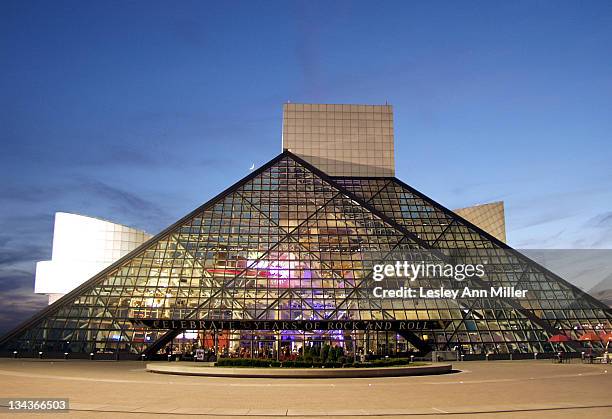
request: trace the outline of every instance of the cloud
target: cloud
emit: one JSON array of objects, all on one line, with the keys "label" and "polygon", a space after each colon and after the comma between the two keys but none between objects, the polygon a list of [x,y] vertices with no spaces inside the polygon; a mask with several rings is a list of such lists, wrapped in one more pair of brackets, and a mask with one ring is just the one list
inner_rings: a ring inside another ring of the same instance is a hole
[{"label": "cloud", "polygon": [[52,230],[53,214],[44,213],[32,214],[17,214],[11,213],[2,216],[0,219],[0,230],[3,234],[0,234],[0,245],[10,239],[23,238],[24,236],[33,235],[39,236],[41,231]]},{"label": "cloud", "polygon": [[560,212],[547,212],[549,213],[537,214],[525,220],[515,227],[516,230],[533,227],[554,222],[572,217],[574,214],[564,214]]},{"label": "cloud", "polygon": [[612,211],[607,211],[609,212],[604,212],[599,214],[592,218],[587,221],[586,226],[591,227],[608,227],[612,228]]},{"label": "cloud", "polygon": [[51,186],[47,186],[43,187],[31,185],[20,185],[20,186],[5,184],[0,185],[0,199],[5,202],[8,201],[13,201],[25,203],[30,203],[43,202],[55,197],[62,192],[63,188]]},{"label": "cloud", "polygon": [[53,214],[13,215],[15,214],[6,215],[0,213],[0,259],[6,263],[17,263],[20,261],[26,260],[28,255],[34,260],[42,255],[46,255],[50,254],[51,244],[51,238],[53,227]]},{"label": "cloud", "polygon": [[106,145],[103,149],[88,153],[79,153],[78,158],[72,158],[72,166],[82,168],[106,168],[111,167],[115,168],[120,167],[131,168],[145,168],[149,169],[159,165],[165,165],[175,160],[174,156],[169,152],[159,153],[155,152],[149,148],[143,147],[133,147],[117,145]]},{"label": "cloud", "polygon": [[47,305],[48,297],[39,295],[33,293],[33,273],[26,270],[7,268],[0,268],[0,335],[15,327],[32,316]]},{"label": "cloud", "polygon": [[48,248],[45,246],[28,245],[24,246],[20,246],[12,248],[8,248],[4,245],[0,250],[0,267],[9,266],[25,262],[34,262],[42,260],[49,256]]},{"label": "cloud", "polygon": [[[72,159],[71,167],[86,169],[102,169],[107,170],[109,167],[127,169],[162,170],[184,170],[191,167],[201,167],[203,166],[212,168],[227,165],[228,161],[218,158],[202,157],[202,153],[176,153],[166,147],[160,147],[150,143],[147,147],[141,146],[106,146],[103,150],[98,150],[94,153],[80,154],[78,158]],[[157,118],[164,118],[165,115],[161,114]]]},{"label": "cloud", "polygon": [[47,238],[41,239],[52,225],[52,216],[17,216],[13,215],[8,217],[3,217],[0,226],[3,233],[0,237],[0,333],[4,333],[30,317],[46,305],[47,297],[34,294],[34,275],[36,261],[48,259],[51,255],[51,241]]},{"label": "cloud", "polygon": [[[172,218],[160,205],[137,194],[115,186],[93,179],[84,179],[78,182],[76,188],[82,196],[90,197],[92,204],[86,201],[84,204],[93,208],[94,212],[87,211],[87,215],[96,215],[102,218],[110,218],[110,221],[124,223],[136,223],[140,226],[147,226],[156,228],[167,224],[168,220]],[[105,213],[112,214],[112,217],[104,217]]]},{"label": "cloud", "polygon": [[585,245],[588,247],[592,247],[596,248],[612,246],[612,211],[605,211],[591,218],[583,225],[583,229],[588,232],[579,242],[580,245]]},{"label": "cloud", "polygon": [[126,213],[135,213],[140,215],[144,211],[149,211],[153,210],[153,212],[159,211],[154,204],[149,201],[142,198],[135,194],[96,180],[87,180],[80,183],[82,188],[81,189],[94,194],[102,200],[119,206]]},{"label": "cloud", "polygon": [[47,306],[48,296],[34,294],[31,290],[23,290],[19,292],[13,292],[3,293],[0,297],[0,336],[16,327],[28,319]]},{"label": "cloud", "polygon": [[34,275],[31,270],[2,266],[0,269],[0,292],[23,289],[27,289],[31,292],[33,292]]},{"label": "cloud", "polygon": [[524,249],[537,249],[539,248],[544,249],[554,247],[558,241],[563,235],[566,231],[566,229],[563,229],[545,237],[531,238],[524,239],[518,240],[514,246],[515,248]]}]

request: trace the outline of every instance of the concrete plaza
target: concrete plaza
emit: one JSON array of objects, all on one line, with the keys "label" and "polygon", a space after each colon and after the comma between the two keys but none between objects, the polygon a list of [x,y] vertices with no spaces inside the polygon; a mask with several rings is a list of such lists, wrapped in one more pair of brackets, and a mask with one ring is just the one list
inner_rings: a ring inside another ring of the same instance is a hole
[{"label": "concrete plaza", "polygon": [[[0,363],[0,398],[69,398],[71,413],[62,417],[102,418],[107,417],[158,417],[162,414],[167,417],[200,416],[326,417],[377,416],[385,417],[428,416],[495,418],[551,418],[587,415],[591,418],[612,418],[612,365],[586,365],[575,359],[573,364],[553,364],[550,360],[533,361],[458,362],[453,366],[463,372],[436,376],[347,379],[264,379],[203,377],[160,375],[146,372],[143,362],[22,360],[2,359]],[[5,408],[1,408],[0,417],[15,417]]]}]

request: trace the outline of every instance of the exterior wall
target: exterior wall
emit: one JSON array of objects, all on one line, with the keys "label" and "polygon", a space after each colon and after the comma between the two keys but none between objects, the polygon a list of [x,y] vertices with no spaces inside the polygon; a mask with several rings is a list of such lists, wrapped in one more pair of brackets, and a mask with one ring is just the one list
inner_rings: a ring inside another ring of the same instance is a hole
[{"label": "exterior wall", "polygon": [[35,285],[35,293],[49,295],[49,304],[69,292],[118,259],[134,249],[149,239],[151,235],[139,230],[110,222],[90,217],[74,214],[58,212],[55,216],[52,257],[51,261],[42,261],[37,263]]},{"label": "exterior wall", "polygon": [[492,203],[484,204],[452,210],[457,214],[479,227],[506,244],[506,231],[504,205],[502,201]]},{"label": "exterior wall", "polygon": [[382,177],[395,175],[394,150],[393,113],[391,105],[302,104],[286,103],[283,109],[283,122],[282,147],[299,156],[331,176],[371,176]]}]

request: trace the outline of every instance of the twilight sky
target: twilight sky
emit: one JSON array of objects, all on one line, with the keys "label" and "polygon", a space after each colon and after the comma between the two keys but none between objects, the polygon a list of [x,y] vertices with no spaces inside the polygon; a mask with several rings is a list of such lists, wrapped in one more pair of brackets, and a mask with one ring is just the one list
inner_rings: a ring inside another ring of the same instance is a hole
[{"label": "twilight sky", "polygon": [[32,295],[35,261],[50,259],[54,212],[65,211],[101,217],[155,233],[249,173],[250,164],[261,165],[280,152],[282,102],[393,104],[395,115],[397,176],[452,209],[495,200],[505,200],[509,244],[522,248],[612,248],[612,1],[420,2],[296,1],[166,2],[144,1],[64,2],[3,0],[0,4],[0,313],[0,333],[44,306],[46,298]]}]

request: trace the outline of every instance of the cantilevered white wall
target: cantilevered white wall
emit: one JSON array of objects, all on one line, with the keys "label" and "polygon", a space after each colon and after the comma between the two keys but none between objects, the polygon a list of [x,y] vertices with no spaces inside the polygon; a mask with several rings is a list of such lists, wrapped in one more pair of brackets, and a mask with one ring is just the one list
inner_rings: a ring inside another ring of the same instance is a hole
[{"label": "cantilevered white wall", "polygon": [[57,212],[55,216],[52,255],[52,260],[38,262],[36,269],[35,289],[36,293],[49,295],[49,305],[56,300],[149,239],[151,235],[139,230],[111,222],[76,214]]}]

